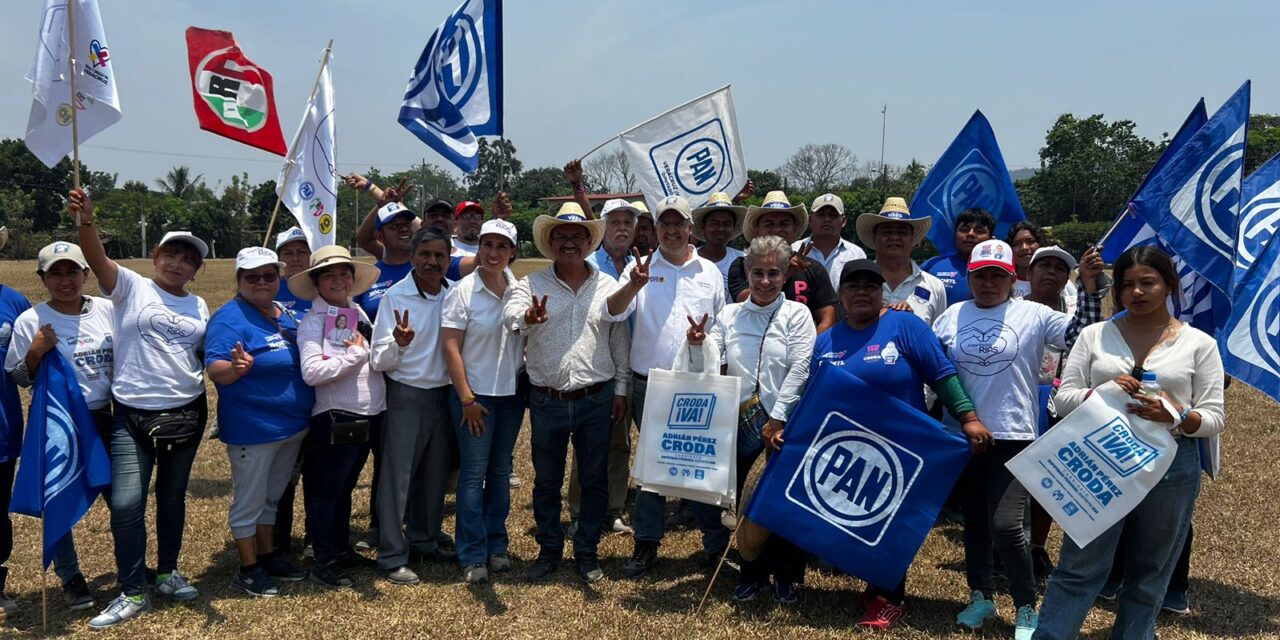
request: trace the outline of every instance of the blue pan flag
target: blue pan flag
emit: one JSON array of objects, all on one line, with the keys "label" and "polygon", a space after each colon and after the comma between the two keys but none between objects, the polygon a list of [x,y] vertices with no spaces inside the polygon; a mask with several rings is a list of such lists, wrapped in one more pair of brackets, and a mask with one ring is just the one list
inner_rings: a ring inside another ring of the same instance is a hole
[{"label": "blue pan flag", "polygon": [[1225,329],[1217,335],[1226,373],[1256,388],[1280,402],[1280,243],[1273,240],[1263,247],[1238,283],[1238,287],[1234,297],[1236,301]]},{"label": "blue pan flag", "polygon": [[989,211],[997,221],[993,236],[1002,238],[1013,224],[1026,218],[993,131],[988,121],[980,111],[976,111],[929,172],[915,193],[910,205],[913,214],[927,213],[933,220],[928,237],[942,255],[951,255],[957,251],[954,240],[956,217],[964,210],[977,207]]},{"label": "blue pan flag", "polygon": [[901,581],[934,523],[942,505],[969,460],[969,445],[961,435],[946,430],[931,417],[880,391],[846,371],[823,362],[811,379],[787,426],[785,446],[769,460],[746,511],[746,517],[847,572],[882,588],[893,589]]},{"label": "blue pan flag", "polygon": [[434,31],[416,64],[408,84],[398,118],[399,123],[444,157],[468,174],[478,168],[478,135],[502,135],[502,29],[501,0],[467,0]]},{"label": "blue pan flag", "polygon": [[1243,181],[1235,260],[1233,292],[1239,290],[1246,272],[1275,234],[1280,224],[1280,154],[1276,154]]},{"label": "blue pan flag", "polygon": [[21,459],[14,483],[10,511],[43,518],[43,567],[48,567],[60,542],[72,529],[111,480],[110,462],[72,368],[56,349],[43,356],[37,372]]}]

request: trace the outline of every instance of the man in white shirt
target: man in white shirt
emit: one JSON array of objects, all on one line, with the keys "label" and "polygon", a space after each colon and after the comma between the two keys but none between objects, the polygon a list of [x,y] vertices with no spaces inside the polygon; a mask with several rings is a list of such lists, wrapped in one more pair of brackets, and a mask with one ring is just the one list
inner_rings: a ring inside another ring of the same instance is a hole
[{"label": "man in white shirt", "polygon": [[387,411],[381,441],[381,472],[377,489],[379,528],[378,564],[390,581],[399,584],[417,584],[420,578],[407,566],[412,557],[441,562],[454,562],[454,554],[441,548],[439,541],[450,455],[456,445],[448,403],[450,380],[440,344],[440,318],[446,291],[445,273],[450,261],[450,238],[438,229],[428,227],[413,234],[410,257],[413,267],[410,273],[387,290],[373,329],[371,367],[386,374]]},{"label": "man in white shirt", "polygon": [[[670,370],[683,341],[689,318],[699,323],[714,318],[725,304],[722,276],[713,262],[697,256],[688,242],[693,222],[689,202],[681,196],[667,196],[655,210],[660,251],[637,261],[623,273],[618,291],[609,297],[606,311],[609,317],[618,321],[634,316],[630,364],[632,372],[631,412],[637,426],[641,425],[649,371],[654,368]],[[623,567],[623,576],[630,578],[639,577],[653,567],[664,532],[665,498],[656,493],[642,491],[636,496],[635,517],[635,545],[632,557]],[[720,523],[720,508],[696,502],[693,508],[703,534],[704,560],[718,561],[729,541],[729,531]]]},{"label": "man in white shirt", "polygon": [[452,241],[452,255],[459,256],[473,256],[477,254],[479,249],[479,232],[485,217],[485,209],[477,202],[468,200],[458,203],[454,212],[457,232]]},{"label": "man in white shirt", "polygon": [[725,280],[725,298],[728,303],[731,299],[728,286],[729,269],[736,259],[744,255],[742,251],[728,246],[730,241],[742,234],[742,226],[747,207],[735,205],[732,197],[724,192],[714,192],[709,198],[706,204],[692,211],[693,225],[693,234],[704,242],[697,250],[699,256],[708,260],[715,264]]},{"label": "man in white shirt", "polygon": [[618,289],[618,283],[585,260],[599,244],[604,232],[604,221],[587,219],[576,207],[565,206],[554,216],[543,215],[533,221],[534,244],[553,264],[524,278],[512,288],[504,306],[504,325],[526,337],[526,368],[531,382],[530,399],[531,445],[535,476],[533,503],[540,554],[526,572],[528,580],[544,580],[558,569],[563,559],[564,533],[561,524],[561,496],[568,445],[572,441],[582,490],[578,527],[573,536],[574,556],[578,576],[588,583],[603,578],[596,553],[608,505],[607,459],[612,424],[624,418],[630,369],[626,323],[615,322],[603,313],[609,295]]},{"label": "man in white shirt", "polygon": [[822,263],[829,275],[834,289],[839,290],[839,280],[844,264],[857,259],[865,259],[867,256],[862,248],[842,237],[842,231],[846,225],[845,208],[842,199],[834,194],[828,193],[815,198],[810,208],[812,212],[809,219],[811,235],[792,244],[792,251],[799,252],[805,244],[811,245],[808,257]]},{"label": "man in white shirt", "polygon": [[930,325],[947,309],[945,285],[936,277],[922,270],[911,258],[911,251],[926,236],[932,220],[926,216],[912,216],[904,198],[888,197],[878,214],[863,213],[856,220],[857,235],[862,242],[875,250],[875,261],[884,274],[884,304],[904,310],[910,310]]}]

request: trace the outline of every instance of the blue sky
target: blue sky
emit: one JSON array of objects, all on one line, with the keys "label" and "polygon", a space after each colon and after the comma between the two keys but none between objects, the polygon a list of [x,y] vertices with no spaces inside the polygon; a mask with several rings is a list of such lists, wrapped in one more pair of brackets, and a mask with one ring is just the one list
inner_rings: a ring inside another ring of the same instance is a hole
[{"label": "blue sky", "polygon": [[[1176,129],[1199,96],[1214,110],[1247,78],[1253,79],[1253,112],[1280,113],[1280,67],[1273,53],[1274,25],[1280,22],[1280,2],[1099,2],[943,2],[635,0],[508,0],[505,6],[506,130],[526,167],[561,164],[630,126],[723,84],[732,84],[748,165],[772,169],[804,143],[837,142],[852,148],[861,162],[880,158],[880,106],[888,103],[887,162],[934,161],[976,107],[988,115],[1011,167],[1036,166],[1046,130],[1061,112],[1132,119],[1148,138]],[[213,183],[243,171],[256,181],[274,177],[280,167],[272,155],[198,130],[192,106],[183,30],[190,25],[231,30],[248,56],[273,73],[286,139],[296,128],[326,39],[335,38],[333,68],[339,128],[338,155],[343,172],[361,170],[371,164],[394,171],[425,160],[442,166],[445,162],[396,123],[396,112],[409,72],[428,36],[459,0],[220,0],[99,0],[124,109],[124,120],[87,143],[81,157],[91,168],[149,182],[175,164],[186,164]],[[0,25],[0,137],[22,137],[30,104],[30,90],[23,77],[32,59],[42,0],[6,0],[6,18]]]}]

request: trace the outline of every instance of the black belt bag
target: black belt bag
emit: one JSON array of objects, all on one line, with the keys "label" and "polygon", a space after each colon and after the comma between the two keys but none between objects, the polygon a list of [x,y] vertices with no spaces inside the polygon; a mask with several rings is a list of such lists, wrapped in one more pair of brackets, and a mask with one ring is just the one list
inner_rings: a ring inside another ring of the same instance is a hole
[{"label": "black belt bag", "polygon": [[198,444],[203,430],[199,412],[195,410],[173,410],[150,413],[132,413],[128,415],[128,423],[135,437],[144,442],[150,442],[156,451],[170,451]]},{"label": "black belt bag", "polygon": [[343,410],[332,410],[328,412],[331,432],[330,437],[330,444],[335,445],[365,443],[369,442],[372,426],[372,422],[369,417]]}]

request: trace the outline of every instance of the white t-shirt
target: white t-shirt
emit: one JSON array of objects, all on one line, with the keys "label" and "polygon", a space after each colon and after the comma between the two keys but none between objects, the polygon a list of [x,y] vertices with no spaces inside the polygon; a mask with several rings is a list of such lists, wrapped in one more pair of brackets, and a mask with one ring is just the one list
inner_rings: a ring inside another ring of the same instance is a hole
[{"label": "white t-shirt", "polygon": [[88,407],[95,410],[107,406],[111,399],[114,348],[113,303],[105,298],[91,297],[88,313],[72,315],[61,314],[44,301],[22,313],[14,322],[11,345],[4,363],[5,372],[13,372],[25,358],[40,327],[50,324],[58,338],[56,348],[72,366]]},{"label": "white t-shirt", "polygon": [[114,397],[128,407],[154,411],[181,407],[205,392],[203,363],[200,354],[210,313],[204,299],[194,294],[176,296],[166,292],[153,281],[123,266],[119,266],[117,283],[109,298],[114,303],[115,337],[115,375],[112,387]]},{"label": "white t-shirt", "polygon": [[950,306],[935,322],[933,328],[973,402],[979,418],[997,440],[1034,440],[1036,435],[1039,375],[1045,347],[1066,350],[1066,332],[1072,317],[1043,305],[1019,299],[1013,299],[995,307],[981,308],[972,300]]},{"label": "white t-shirt", "polygon": [[[630,358],[630,366],[635,373],[647,376],[651,368],[671,369],[689,328],[688,317],[700,322],[704,314],[708,317],[708,331],[725,303],[723,277],[712,262],[693,254],[683,265],[675,265],[667,261],[662,252],[655,252],[651,260],[648,284],[642,288],[625,310],[617,316],[608,316],[607,302],[602,313],[615,321],[621,321],[634,314]],[[620,288],[628,284],[634,271],[634,262],[621,275],[619,282]]]},{"label": "white t-shirt", "polygon": [[[450,289],[446,295],[441,313],[441,327],[466,331],[461,352],[467,380],[473,394],[484,396],[513,396],[517,389],[517,377],[524,364],[524,336],[508,331],[503,322],[504,299],[497,296],[485,286],[478,271],[466,276]],[[504,272],[508,292],[515,285],[516,279],[509,269]]]},{"label": "white t-shirt", "polygon": [[453,236],[451,243],[452,247],[451,256],[473,256],[477,255],[479,246],[478,243],[474,244],[464,242],[459,236]]}]

